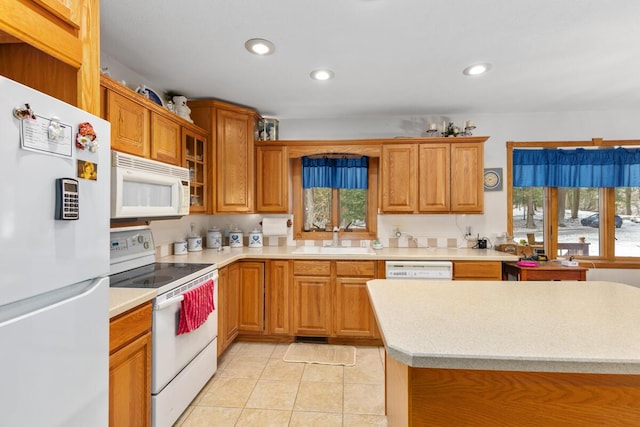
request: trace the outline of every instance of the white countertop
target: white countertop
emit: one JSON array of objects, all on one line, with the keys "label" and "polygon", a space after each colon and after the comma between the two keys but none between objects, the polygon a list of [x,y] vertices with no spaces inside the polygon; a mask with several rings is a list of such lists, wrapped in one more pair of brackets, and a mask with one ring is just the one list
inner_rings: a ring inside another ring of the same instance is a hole
[{"label": "white countertop", "polygon": [[438,260],[461,261],[518,261],[518,257],[514,255],[489,249],[453,248],[386,248],[379,250],[372,250],[373,254],[294,254],[297,247],[289,246],[272,246],[260,248],[232,248],[226,247],[221,253],[214,249],[206,249],[196,252],[189,252],[184,255],[174,255],[163,257],[157,261],[167,262],[210,263],[217,263],[219,268],[241,259],[343,259],[356,259],[361,260],[365,259],[380,260]]},{"label": "white countertop", "polygon": [[576,281],[540,282],[372,280],[368,282],[368,289],[388,355],[411,367],[559,372],[640,374],[640,288],[614,282],[580,282]]},{"label": "white countertop", "polygon": [[156,297],[157,293],[155,289],[123,288],[109,288],[109,313],[110,319],[152,299]]}]

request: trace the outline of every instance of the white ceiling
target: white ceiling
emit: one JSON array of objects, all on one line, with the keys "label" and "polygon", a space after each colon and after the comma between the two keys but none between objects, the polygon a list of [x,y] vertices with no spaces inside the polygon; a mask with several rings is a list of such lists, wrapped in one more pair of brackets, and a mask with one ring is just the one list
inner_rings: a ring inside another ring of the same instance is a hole
[{"label": "white ceiling", "polygon": [[[316,118],[395,115],[639,109],[640,105],[640,0],[227,0],[101,0],[101,50],[161,88],[179,91],[189,98],[217,98],[257,108],[260,113],[285,118]],[[255,37],[270,39],[276,46],[275,54],[264,57],[253,56],[244,49],[245,40]],[[466,77],[461,72],[468,64],[490,61],[494,68],[484,76]],[[320,66],[334,70],[336,79],[324,82],[310,80],[309,73]]]}]

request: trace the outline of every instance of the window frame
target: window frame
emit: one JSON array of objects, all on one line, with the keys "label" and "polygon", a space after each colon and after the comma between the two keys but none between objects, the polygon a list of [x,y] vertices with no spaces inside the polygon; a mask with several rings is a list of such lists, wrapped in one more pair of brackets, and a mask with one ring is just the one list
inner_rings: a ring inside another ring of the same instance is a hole
[{"label": "window frame", "polygon": [[[600,221],[599,234],[600,248],[598,256],[585,256],[575,257],[594,266],[598,264],[599,268],[628,268],[632,266],[640,269],[640,257],[627,257],[615,256],[615,188],[599,188],[599,205]],[[560,141],[556,142],[548,141],[523,142],[507,141],[507,233],[513,236],[513,150],[523,148],[568,148],[572,149],[592,147],[611,148],[621,146],[640,146],[640,140],[604,140],[600,138],[595,138],[590,141]],[[543,235],[545,254],[556,254],[558,249],[558,243],[556,230],[558,230],[558,205],[557,201],[558,187],[545,187],[543,192],[545,202]]]},{"label": "window frame", "polygon": [[[379,163],[379,157],[370,157],[368,171],[367,208],[367,229],[361,231],[357,230],[345,232],[342,228],[338,234],[341,239],[354,240],[374,240],[377,236],[378,189]],[[292,166],[292,186],[294,223],[293,225],[294,239],[311,240],[332,240],[334,234],[330,231],[303,231],[304,210],[302,180],[302,161],[300,157],[291,158]],[[336,218],[339,216],[337,203],[333,203],[337,190],[332,190],[332,218]]]}]

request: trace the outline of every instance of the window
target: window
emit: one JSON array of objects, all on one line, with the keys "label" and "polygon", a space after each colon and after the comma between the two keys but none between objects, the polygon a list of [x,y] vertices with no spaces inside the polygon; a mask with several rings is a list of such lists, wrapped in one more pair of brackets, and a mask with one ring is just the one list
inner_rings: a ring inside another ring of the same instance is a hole
[{"label": "window", "polygon": [[[318,240],[332,240],[331,230],[336,226],[341,227],[341,239],[372,239],[376,237],[377,192],[378,158],[369,157],[366,162],[366,166],[358,179],[360,183],[354,186],[364,188],[336,188],[346,186],[335,181],[342,182],[345,178],[345,174],[336,179],[335,171],[324,170],[317,170],[314,180],[309,184],[309,170],[305,171],[304,160],[300,158],[293,159],[292,169],[293,173],[293,197],[295,237],[299,239]],[[320,162],[322,167],[333,166],[333,159],[347,159],[356,163],[363,156],[315,156]],[[326,178],[332,174],[334,178]]]},{"label": "window", "polygon": [[640,258],[640,247],[637,243],[640,239],[640,189],[636,184],[640,178],[640,150],[630,147],[639,145],[640,141],[616,141],[608,142],[596,139],[591,142],[547,143],[508,143],[509,172],[511,180],[508,196],[511,207],[508,217],[508,228],[516,240],[537,247],[544,247],[551,259],[557,256],[591,257],[607,261]]}]

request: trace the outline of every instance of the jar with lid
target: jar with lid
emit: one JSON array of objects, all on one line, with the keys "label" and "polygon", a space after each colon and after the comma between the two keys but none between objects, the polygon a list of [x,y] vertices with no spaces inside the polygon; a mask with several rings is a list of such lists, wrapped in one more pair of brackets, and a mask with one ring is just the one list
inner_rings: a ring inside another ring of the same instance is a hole
[{"label": "jar with lid", "polygon": [[214,228],[209,229],[207,233],[207,238],[206,245],[207,243],[207,248],[216,249],[220,248],[222,245],[222,234],[218,228],[214,227]]},{"label": "jar with lid", "polygon": [[242,247],[243,245],[243,234],[242,230],[237,227],[236,228],[232,230],[229,234],[229,246],[233,248],[234,247]]},{"label": "jar with lid", "polygon": [[250,247],[259,248],[263,247],[263,234],[258,228],[254,228],[249,234],[249,241],[248,246]]}]

